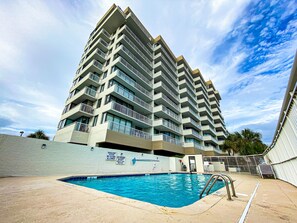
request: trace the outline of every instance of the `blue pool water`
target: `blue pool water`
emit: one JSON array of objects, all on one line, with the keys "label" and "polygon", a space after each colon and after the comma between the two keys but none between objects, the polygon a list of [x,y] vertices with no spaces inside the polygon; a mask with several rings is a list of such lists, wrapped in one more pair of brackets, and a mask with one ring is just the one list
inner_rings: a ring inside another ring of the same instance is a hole
[{"label": "blue pool water", "polygon": [[[93,179],[88,178],[86,179],[73,179],[65,180],[66,182],[102,191],[120,196],[142,201],[162,206],[177,208],[189,205],[199,200],[199,195],[201,191],[210,177],[210,175],[198,174],[161,174],[157,175],[124,176],[116,177],[100,177]],[[210,192],[212,193],[224,186],[224,182],[218,181]]]}]

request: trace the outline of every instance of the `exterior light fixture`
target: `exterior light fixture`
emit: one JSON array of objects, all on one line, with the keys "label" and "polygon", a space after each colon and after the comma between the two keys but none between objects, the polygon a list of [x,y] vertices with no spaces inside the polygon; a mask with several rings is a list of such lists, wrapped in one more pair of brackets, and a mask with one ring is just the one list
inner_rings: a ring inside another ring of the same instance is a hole
[{"label": "exterior light fixture", "polygon": [[20,135],[22,138],[22,134],[23,136],[24,131],[20,131]]},{"label": "exterior light fixture", "polygon": [[41,149],[46,149],[47,144],[46,146],[46,144],[42,144],[41,147]]},{"label": "exterior light fixture", "polygon": [[92,148],[89,150],[94,151],[94,147],[90,147]]}]

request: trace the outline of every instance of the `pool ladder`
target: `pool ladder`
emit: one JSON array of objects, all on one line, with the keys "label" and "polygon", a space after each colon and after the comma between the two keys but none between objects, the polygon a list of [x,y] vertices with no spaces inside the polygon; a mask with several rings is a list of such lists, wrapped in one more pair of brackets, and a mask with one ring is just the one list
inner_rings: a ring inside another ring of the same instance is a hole
[{"label": "pool ladder", "polygon": [[[228,200],[232,200],[231,197],[229,186],[229,182],[230,182],[232,191],[232,195],[233,197],[237,197],[235,191],[234,184],[233,184],[235,180],[234,180],[229,176],[225,174],[221,173],[219,174],[213,174],[209,180],[207,182],[205,186],[200,194],[200,199],[201,199],[205,191],[206,191],[206,195],[208,195],[210,191],[216,182],[220,179],[224,181],[226,187],[228,198]],[[209,185],[210,183],[210,187]],[[207,189],[207,191],[205,190]]]}]

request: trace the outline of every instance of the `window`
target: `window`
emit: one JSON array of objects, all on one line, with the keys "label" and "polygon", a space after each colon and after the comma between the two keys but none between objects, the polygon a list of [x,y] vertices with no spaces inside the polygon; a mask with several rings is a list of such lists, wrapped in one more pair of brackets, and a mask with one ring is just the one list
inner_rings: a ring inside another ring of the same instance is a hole
[{"label": "window", "polygon": [[98,116],[97,114],[94,118],[92,126],[96,126],[97,124]]},{"label": "window", "polygon": [[97,104],[97,108],[101,107],[102,98],[100,98],[99,100],[98,98]]},{"label": "window", "polygon": [[110,60],[109,58],[106,62],[105,66],[108,66],[110,62]]},{"label": "window", "polygon": [[104,83],[102,86],[101,84],[100,93],[103,92],[105,85]]},{"label": "window", "polygon": [[102,79],[105,79],[107,76],[107,71],[105,71],[103,75]]}]

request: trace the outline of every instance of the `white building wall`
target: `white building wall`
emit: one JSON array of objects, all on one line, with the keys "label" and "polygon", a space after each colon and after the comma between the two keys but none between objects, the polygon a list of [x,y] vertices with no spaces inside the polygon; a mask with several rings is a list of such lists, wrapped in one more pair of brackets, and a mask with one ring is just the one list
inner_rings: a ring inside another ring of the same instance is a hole
[{"label": "white building wall", "polygon": [[277,178],[288,182],[296,186],[297,186],[297,111],[296,94],[295,97],[292,101],[289,110],[286,117],[280,133],[275,144],[272,146],[270,151],[266,154],[265,159],[269,161],[273,167],[276,174]]},{"label": "white building wall", "polygon": [[[127,173],[161,172],[177,171],[175,170],[176,165],[170,165],[170,158],[174,163],[178,163],[178,159],[161,156],[118,150],[95,147],[85,146],[65,143],[20,137],[16,136],[0,135],[0,177],[9,176],[38,176],[61,175],[92,174]],[[117,165],[115,161],[106,161],[107,152],[116,152],[116,155],[121,155],[125,156],[125,165]],[[132,161],[134,158],[143,160],[142,161],[138,161],[133,165]],[[42,144],[46,144],[46,148],[42,150]]]}]

